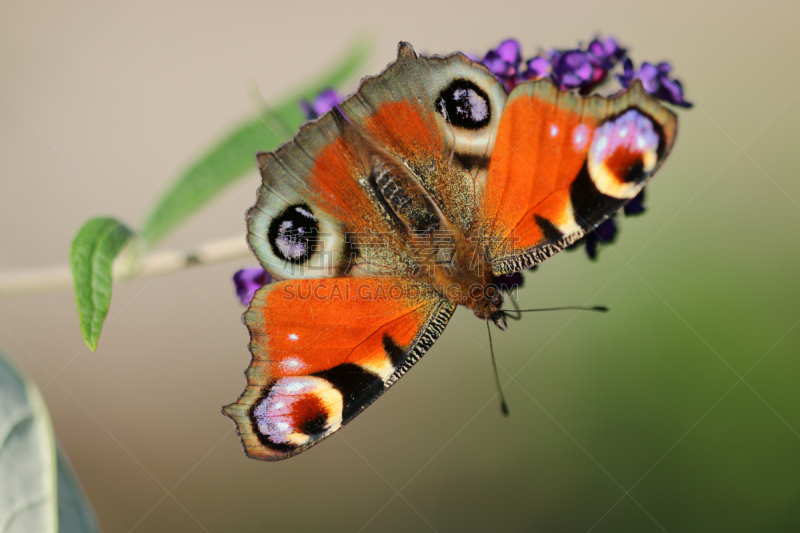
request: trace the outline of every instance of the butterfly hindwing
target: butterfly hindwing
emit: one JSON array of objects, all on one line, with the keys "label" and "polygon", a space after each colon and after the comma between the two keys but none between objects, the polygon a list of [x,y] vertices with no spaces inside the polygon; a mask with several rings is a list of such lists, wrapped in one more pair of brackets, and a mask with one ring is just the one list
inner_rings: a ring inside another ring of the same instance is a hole
[{"label": "butterfly hindwing", "polygon": [[510,94],[499,126],[481,211],[494,272],[498,274],[522,270],[538,263],[582,236],[638,194],[669,153],[675,138],[676,116],[645,93],[638,81],[629,90],[613,98],[585,97],[557,89],[549,79],[521,83]]},{"label": "butterfly hindwing", "polygon": [[362,279],[345,277],[307,280],[289,280],[265,286],[257,292],[244,318],[251,335],[250,348],[253,358],[247,371],[248,385],[239,400],[223,409],[236,423],[249,457],[270,460],[283,459],[304,450],[330,435],[351,420],[395,382],[422,356],[441,333],[454,309],[454,305],[440,298],[424,285],[391,277]]}]

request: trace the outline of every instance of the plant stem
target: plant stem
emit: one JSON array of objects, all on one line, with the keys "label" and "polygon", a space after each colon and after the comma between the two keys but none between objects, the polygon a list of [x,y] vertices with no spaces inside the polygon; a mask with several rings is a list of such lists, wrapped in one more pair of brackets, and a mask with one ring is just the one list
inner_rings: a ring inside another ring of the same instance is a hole
[{"label": "plant stem", "polygon": [[[115,282],[131,279],[139,279],[156,277],[182,271],[195,266],[215,264],[251,256],[246,240],[241,236],[211,242],[200,246],[197,250],[190,252],[171,250],[157,251],[147,255],[133,265],[123,252],[114,263],[113,278]],[[68,264],[38,268],[0,271],[0,297],[58,291],[71,288],[73,284],[72,274]]]}]

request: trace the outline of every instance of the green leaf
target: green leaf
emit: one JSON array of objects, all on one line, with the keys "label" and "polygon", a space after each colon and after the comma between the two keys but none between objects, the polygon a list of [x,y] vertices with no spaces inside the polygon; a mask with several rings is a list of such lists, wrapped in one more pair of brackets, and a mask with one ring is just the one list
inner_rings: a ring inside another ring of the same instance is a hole
[{"label": "green leaf", "polygon": [[48,411],[41,394],[34,384],[26,380],[0,351],[0,461],[0,533],[30,532],[53,533],[100,533],[94,514],[77,481],[66,457],[55,441]]},{"label": "green leaf", "polygon": [[305,118],[298,104],[300,100],[313,98],[326,87],[342,88],[343,84],[351,83],[359,68],[365,61],[370,46],[363,40],[355,44],[342,61],[318,80],[284,100],[273,109],[265,109],[254,119],[250,119],[227,135],[187,169],[157,203],[143,227],[142,235],[153,245],[165,237],[180,224],[237,179],[255,169],[254,160],[255,151],[272,151],[292,136]]},{"label": "green leaf", "polygon": [[58,517],[59,533],[99,533],[99,528],[92,509],[87,500],[61,447],[57,445],[57,469],[58,479],[57,483],[58,497]]},{"label": "green leaf", "polygon": [[55,442],[47,409],[40,392],[30,383],[25,381],[11,364],[0,353],[0,440],[0,514],[0,533],[31,532],[56,533],[58,528]]},{"label": "green leaf", "polygon": [[112,284],[112,262],[132,235],[132,231],[122,223],[112,218],[94,218],[85,223],[72,243],[70,259],[81,329],[86,343],[92,351],[95,351],[102,327],[110,305]]}]

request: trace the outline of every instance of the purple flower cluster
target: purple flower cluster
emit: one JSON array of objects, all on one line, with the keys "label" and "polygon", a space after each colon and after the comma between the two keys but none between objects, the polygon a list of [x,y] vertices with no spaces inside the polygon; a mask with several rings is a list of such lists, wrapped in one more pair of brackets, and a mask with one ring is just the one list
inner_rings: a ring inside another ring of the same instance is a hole
[{"label": "purple flower cluster", "polygon": [[690,108],[693,104],[685,100],[681,83],[678,79],[670,79],[669,74],[672,68],[668,62],[661,62],[656,65],[644,61],[638,70],[634,69],[633,63],[628,57],[623,60],[623,74],[617,74],[617,79],[622,86],[627,88],[633,80],[639,79],[647,92],[662,100],[681,107]]},{"label": "purple flower cluster", "polygon": [[588,93],[607,78],[609,71],[615,67],[625,55],[626,49],[621,47],[614,38],[609,37],[604,40],[594,38],[585,49],[579,46],[575,49],[553,49],[542,53],[524,62],[525,68],[522,68],[523,62],[520,44],[514,39],[505,40],[496,48],[487,53],[482,62],[503,84],[509,93],[520,81],[550,77],[561,89],[578,89],[583,93]]},{"label": "purple flower cluster", "polygon": [[580,45],[573,49],[551,49],[523,62],[520,43],[514,39],[507,39],[488,52],[481,61],[498,79],[509,93],[519,83],[532,79],[551,78],[561,89],[576,89],[582,94],[588,94],[608,79],[610,73],[618,64],[623,63],[623,72],[615,77],[623,88],[627,88],[634,79],[640,79],[645,89],[658,98],[673,104],[685,107],[692,106],[684,98],[680,82],[669,77],[671,67],[669,63],[664,62],[654,65],[645,61],[637,71],[626,53],[627,49],[623,47],[612,36],[604,39],[595,38],[585,46]]},{"label": "purple flower cluster", "polygon": [[549,77],[562,89],[577,89],[583,94],[587,94],[606,80],[610,71],[614,68],[625,55],[626,49],[621,47],[614,38],[610,37],[603,40],[593,39],[585,49],[581,48],[562,50],[552,49],[529,60],[525,74],[526,79],[537,79]]}]

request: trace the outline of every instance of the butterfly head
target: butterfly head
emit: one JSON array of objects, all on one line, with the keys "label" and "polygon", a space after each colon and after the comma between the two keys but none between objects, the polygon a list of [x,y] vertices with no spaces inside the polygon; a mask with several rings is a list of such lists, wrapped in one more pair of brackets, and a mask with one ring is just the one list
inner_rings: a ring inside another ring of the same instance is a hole
[{"label": "butterfly head", "polygon": [[507,330],[506,312],[499,310],[490,315],[489,318],[501,331]]},{"label": "butterfly head", "polygon": [[492,321],[499,329],[503,330],[507,329],[506,314],[502,309],[504,301],[502,293],[495,284],[491,283],[484,286],[483,291],[478,295],[473,294],[469,302],[466,302],[467,307],[471,308],[478,318]]}]

